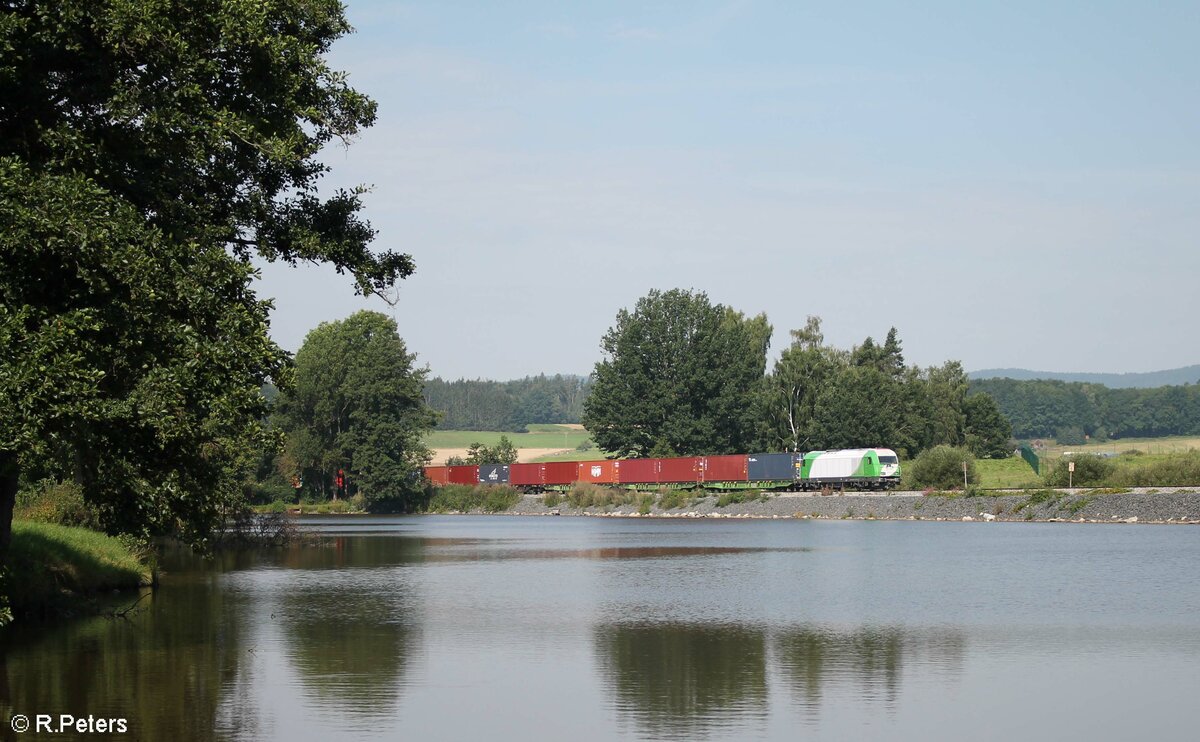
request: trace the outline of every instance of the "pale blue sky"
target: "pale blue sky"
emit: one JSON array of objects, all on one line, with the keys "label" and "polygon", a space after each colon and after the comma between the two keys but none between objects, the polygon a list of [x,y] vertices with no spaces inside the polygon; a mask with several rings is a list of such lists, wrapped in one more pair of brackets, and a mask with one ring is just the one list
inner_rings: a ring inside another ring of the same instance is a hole
[{"label": "pale blue sky", "polygon": [[331,149],[329,187],[368,183],[367,215],[380,231],[377,245],[413,254],[418,272],[402,284],[396,309],[354,297],[349,282],[327,269],[266,266],[261,291],[277,301],[272,334],[292,351],[314,325],[368,306],[394,314],[410,347],[438,376],[508,378],[540,372],[588,372],[599,357],[599,339],[618,311],[653,288],[693,288],[747,313],[766,312],[775,328],[774,357],[810,313],[824,317],[827,339],[844,347],[898,327],[909,362],[927,365],[960,358],[968,369],[1010,365],[1048,370],[1143,371],[1200,362],[1194,327],[1200,304],[1200,4],[1094,3],[769,3],[399,3],[350,0],[347,13],[358,32],[335,45],[331,61],[379,103],[379,122],[347,150]]}]

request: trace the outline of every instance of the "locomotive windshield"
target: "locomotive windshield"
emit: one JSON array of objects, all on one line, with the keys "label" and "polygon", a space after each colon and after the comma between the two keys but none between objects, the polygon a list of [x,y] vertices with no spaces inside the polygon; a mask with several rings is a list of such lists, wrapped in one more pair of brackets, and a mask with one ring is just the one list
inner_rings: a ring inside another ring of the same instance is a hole
[{"label": "locomotive windshield", "polygon": [[879,455],[879,460],[881,464],[894,464],[898,463],[898,456]]}]

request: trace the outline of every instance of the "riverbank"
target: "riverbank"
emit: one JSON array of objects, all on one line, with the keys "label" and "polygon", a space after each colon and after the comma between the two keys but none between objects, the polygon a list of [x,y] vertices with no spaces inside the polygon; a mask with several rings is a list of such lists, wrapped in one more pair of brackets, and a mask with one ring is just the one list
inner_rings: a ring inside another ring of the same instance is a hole
[{"label": "riverbank", "polygon": [[854,493],[824,496],[817,493],[783,493],[721,506],[719,496],[712,495],[691,499],[679,507],[664,509],[655,504],[635,503],[605,506],[577,507],[567,500],[549,503],[543,495],[525,495],[504,514],[621,517],[791,518],[888,520],[1064,522],[1200,524],[1200,491],[1184,489],[1167,490],[1141,489],[1124,492],[1075,488],[1071,490],[1037,490],[967,497],[957,494],[896,493],[892,494]]},{"label": "riverbank", "polygon": [[153,568],[144,563],[132,549],[120,540],[89,529],[28,521],[14,520],[10,551],[9,586],[11,611],[16,618],[74,614],[88,611],[93,597],[116,590],[130,590],[154,584]]}]

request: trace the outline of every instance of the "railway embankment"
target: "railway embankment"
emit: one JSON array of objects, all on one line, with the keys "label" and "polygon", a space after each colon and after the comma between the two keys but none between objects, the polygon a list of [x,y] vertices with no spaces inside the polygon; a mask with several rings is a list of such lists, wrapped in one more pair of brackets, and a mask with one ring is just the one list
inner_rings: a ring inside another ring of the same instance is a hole
[{"label": "railway embankment", "polygon": [[631,503],[578,507],[567,498],[560,501],[540,495],[524,495],[506,514],[614,517],[768,518],[891,520],[1126,523],[1149,524],[1200,524],[1200,489],[1168,488],[1121,491],[1077,489],[1065,490],[1044,489],[964,496],[958,493],[923,493],[919,492],[822,494],[818,493],[783,493],[739,500],[710,495],[689,498],[676,507],[662,508],[648,496]]}]

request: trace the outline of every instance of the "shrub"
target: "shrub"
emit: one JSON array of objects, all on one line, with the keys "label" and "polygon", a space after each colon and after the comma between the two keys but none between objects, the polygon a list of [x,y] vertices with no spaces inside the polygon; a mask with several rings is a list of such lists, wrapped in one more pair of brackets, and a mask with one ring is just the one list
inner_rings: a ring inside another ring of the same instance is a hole
[{"label": "shrub", "polygon": [[1131,487],[1136,486],[1187,486],[1200,484],[1200,452],[1192,451],[1187,453],[1171,454],[1159,460],[1129,467],[1117,468],[1108,479],[1109,483],[1115,486]]},{"label": "shrub", "polygon": [[[1046,485],[1050,487],[1065,487],[1069,485],[1080,487],[1095,486],[1103,484],[1113,473],[1115,469],[1115,464],[1107,459],[1089,454],[1083,454],[1074,456],[1060,458],[1045,476],[1044,480]],[[1073,474],[1069,471],[1069,465],[1072,461],[1076,465]]]},{"label": "shrub", "polygon": [[589,439],[586,439],[577,446],[576,449],[577,451],[584,452],[591,450],[594,446],[593,442]]},{"label": "shrub", "polygon": [[682,508],[691,505],[696,499],[691,493],[683,490],[666,490],[661,493],[659,497],[659,507],[663,510],[669,510]]},{"label": "shrub", "polygon": [[546,507],[555,507],[563,500],[562,496],[557,492],[552,491],[544,494],[542,499],[543,503]]},{"label": "shrub", "polygon": [[976,469],[974,456],[967,449],[943,445],[939,445],[921,453],[908,468],[911,473],[911,484],[918,488],[955,489],[963,487],[963,463],[967,465],[967,485],[978,484],[980,480]]},{"label": "shrub", "polygon": [[477,510],[488,512],[501,512],[514,506],[521,500],[521,494],[513,488],[502,485],[447,485],[435,489],[426,506],[428,512],[447,512],[451,511],[466,512]]},{"label": "shrub", "polygon": [[97,513],[84,499],[81,488],[73,482],[58,482],[47,479],[39,482],[32,488],[21,493],[15,509],[14,518],[37,522],[82,527],[100,531],[100,520]]},{"label": "shrub", "polygon": [[612,489],[586,482],[577,482],[572,488],[567,498],[573,506],[582,509],[590,507],[607,507],[625,505],[634,503],[636,495],[630,491]]}]

